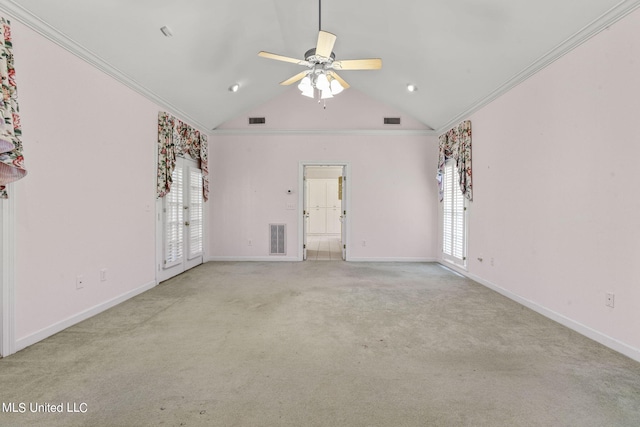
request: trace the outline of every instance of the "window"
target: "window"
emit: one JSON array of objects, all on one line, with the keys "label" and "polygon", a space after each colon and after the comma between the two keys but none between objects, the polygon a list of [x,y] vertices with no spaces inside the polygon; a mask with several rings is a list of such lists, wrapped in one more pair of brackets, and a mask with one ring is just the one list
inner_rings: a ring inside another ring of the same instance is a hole
[{"label": "window", "polygon": [[466,201],[460,189],[458,177],[458,171],[454,160],[448,160],[445,166],[443,181],[443,248],[443,259],[462,266],[466,266]]}]

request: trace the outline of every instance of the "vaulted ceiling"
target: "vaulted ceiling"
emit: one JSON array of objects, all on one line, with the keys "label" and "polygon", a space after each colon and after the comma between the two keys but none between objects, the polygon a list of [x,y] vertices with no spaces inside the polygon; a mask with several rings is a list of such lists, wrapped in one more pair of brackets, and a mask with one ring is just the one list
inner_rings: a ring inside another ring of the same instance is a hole
[{"label": "vaulted ceiling", "polygon": [[[175,113],[207,130],[212,130],[225,122],[281,94],[287,89],[278,83],[303,70],[300,65],[259,58],[256,54],[262,50],[302,59],[305,51],[315,46],[319,27],[319,0],[0,0],[0,8]],[[341,75],[352,87],[409,115],[436,130],[444,129],[494,98],[637,7],[640,0],[323,0],[322,5],[322,29],[338,35],[334,49],[337,59],[382,57],[384,67],[378,71],[341,71]],[[159,29],[168,26],[174,35],[167,38]],[[405,88],[408,83],[418,85],[418,91],[411,93]],[[234,82],[240,85],[239,91],[232,94],[228,89]],[[339,95],[330,102],[339,102]]]}]

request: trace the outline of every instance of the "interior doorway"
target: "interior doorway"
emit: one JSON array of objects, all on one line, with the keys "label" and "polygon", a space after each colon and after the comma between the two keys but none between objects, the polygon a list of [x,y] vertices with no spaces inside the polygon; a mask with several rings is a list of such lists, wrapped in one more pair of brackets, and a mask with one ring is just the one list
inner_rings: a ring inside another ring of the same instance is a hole
[{"label": "interior doorway", "polygon": [[336,261],[347,260],[347,239],[348,233],[347,198],[349,194],[347,187],[349,170],[348,163],[305,163],[301,165],[302,185],[301,196],[302,228],[301,232],[302,238],[301,247],[303,260],[316,261]]}]

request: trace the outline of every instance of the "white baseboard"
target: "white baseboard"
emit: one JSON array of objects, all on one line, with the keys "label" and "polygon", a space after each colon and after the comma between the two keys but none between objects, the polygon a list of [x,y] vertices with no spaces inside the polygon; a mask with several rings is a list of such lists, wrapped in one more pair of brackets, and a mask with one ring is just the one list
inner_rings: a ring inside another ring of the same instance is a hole
[{"label": "white baseboard", "polygon": [[155,280],[142,286],[125,293],[117,297],[99,304],[61,321],[40,330],[23,338],[16,340],[15,345],[15,352],[19,351],[29,346],[47,338],[59,332],[80,322],[96,315],[152,288],[156,286]]},{"label": "white baseboard", "polygon": [[636,361],[640,362],[640,349],[628,345],[618,340],[591,328],[583,324],[516,294],[489,281],[458,268],[450,264],[444,264],[439,261],[446,268],[452,270],[528,308],[603,345],[616,351]]},{"label": "white baseboard", "polygon": [[[267,256],[269,257],[239,257],[217,256],[206,257],[205,262],[235,261],[240,262],[248,261],[249,262],[255,262],[286,261],[290,262],[295,261],[303,261],[297,257]],[[347,259],[348,262],[411,262],[415,263],[426,262],[438,262],[438,260],[434,258],[408,257],[395,257],[397,258],[382,257],[376,258],[356,257]]]},{"label": "white baseboard", "polygon": [[204,262],[233,262],[237,261],[244,262],[244,261],[251,262],[280,262],[287,261],[285,262],[302,261],[296,257],[278,256],[248,257],[220,256],[209,256]]},{"label": "white baseboard", "polygon": [[439,260],[431,258],[413,257],[353,257],[349,257],[346,261],[353,262],[395,262],[418,263],[436,262]]}]

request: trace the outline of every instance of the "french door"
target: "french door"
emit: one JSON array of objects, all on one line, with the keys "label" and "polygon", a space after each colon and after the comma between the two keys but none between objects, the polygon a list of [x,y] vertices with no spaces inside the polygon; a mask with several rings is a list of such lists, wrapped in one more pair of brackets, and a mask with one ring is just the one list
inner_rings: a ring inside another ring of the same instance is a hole
[{"label": "french door", "polygon": [[464,267],[466,264],[466,218],[467,202],[461,191],[458,179],[458,170],[454,161],[450,159],[446,162],[443,176],[442,227],[443,231],[442,242],[443,259]]},{"label": "french door", "polygon": [[159,270],[159,281],[163,281],[198,265],[203,262],[203,213],[204,206],[202,192],[202,173],[195,161],[182,158],[178,158],[172,176],[172,182],[171,191],[163,198],[161,215],[162,221],[162,255]]}]

